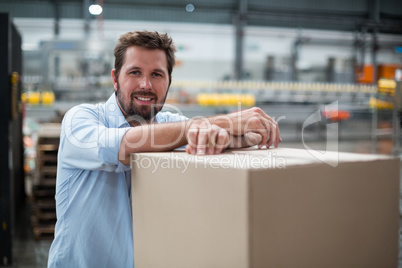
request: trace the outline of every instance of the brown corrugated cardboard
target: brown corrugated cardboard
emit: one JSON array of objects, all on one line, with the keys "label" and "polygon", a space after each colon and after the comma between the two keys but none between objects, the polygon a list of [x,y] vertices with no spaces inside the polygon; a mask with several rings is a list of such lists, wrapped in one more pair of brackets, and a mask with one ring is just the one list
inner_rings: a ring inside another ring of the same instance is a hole
[{"label": "brown corrugated cardboard", "polygon": [[195,156],[180,152],[132,154],[132,196],[135,267],[175,267],[209,268],[219,267],[397,267],[398,255],[399,211],[399,159],[384,156],[341,153],[324,153],[312,156],[312,151],[280,148],[267,150],[247,150],[229,151],[221,155],[207,156]]}]

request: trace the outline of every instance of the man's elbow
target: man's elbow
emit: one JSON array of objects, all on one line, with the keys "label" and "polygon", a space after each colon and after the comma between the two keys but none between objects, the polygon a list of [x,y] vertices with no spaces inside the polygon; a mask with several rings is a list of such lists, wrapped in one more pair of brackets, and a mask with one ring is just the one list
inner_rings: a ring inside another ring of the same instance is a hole
[{"label": "man's elbow", "polygon": [[122,142],[120,145],[119,151],[118,154],[118,159],[121,163],[125,165],[129,165],[130,161],[130,153],[127,149],[126,145]]}]

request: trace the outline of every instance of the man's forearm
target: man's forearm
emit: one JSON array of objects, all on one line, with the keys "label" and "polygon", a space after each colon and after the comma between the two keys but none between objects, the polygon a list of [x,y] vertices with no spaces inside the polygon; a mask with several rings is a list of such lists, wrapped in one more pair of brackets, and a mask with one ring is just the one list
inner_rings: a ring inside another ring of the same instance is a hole
[{"label": "man's forearm", "polygon": [[142,152],[169,151],[186,144],[186,132],[189,121],[183,121],[181,122],[143,125],[131,128],[124,136],[121,142],[119,150],[119,161],[125,164],[129,164],[129,157],[131,153]]},{"label": "man's forearm", "polygon": [[257,144],[260,148],[265,145],[268,149],[272,144],[276,148],[281,140],[277,122],[266,114],[259,108],[254,108],[226,115],[219,115],[206,118],[196,118],[185,121],[173,123],[155,124],[142,125],[131,129],[126,133],[121,142],[119,150],[119,160],[124,164],[128,164],[130,153],[143,152],[168,151],[184,145],[188,143],[187,152],[197,154],[208,154],[219,153],[228,146],[232,148],[238,148],[250,146]]}]

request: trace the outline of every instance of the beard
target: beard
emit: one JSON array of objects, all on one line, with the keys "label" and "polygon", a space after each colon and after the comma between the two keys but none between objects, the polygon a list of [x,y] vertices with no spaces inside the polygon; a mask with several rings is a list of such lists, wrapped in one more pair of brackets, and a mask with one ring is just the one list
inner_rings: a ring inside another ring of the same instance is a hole
[{"label": "beard", "polygon": [[[126,117],[126,119],[130,125],[132,124],[137,125],[146,124],[151,122],[154,118],[157,113],[162,109],[166,99],[168,91],[167,91],[165,96],[161,104],[158,104],[158,98],[156,94],[152,92],[146,91],[135,91],[130,94],[130,101],[127,106],[124,101],[124,98],[121,93],[119,82],[117,80],[117,88],[116,92],[117,100]],[[134,98],[139,95],[147,97],[151,97],[155,100],[155,104],[149,105],[151,106],[146,105],[142,105],[136,106],[134,103]]]}]

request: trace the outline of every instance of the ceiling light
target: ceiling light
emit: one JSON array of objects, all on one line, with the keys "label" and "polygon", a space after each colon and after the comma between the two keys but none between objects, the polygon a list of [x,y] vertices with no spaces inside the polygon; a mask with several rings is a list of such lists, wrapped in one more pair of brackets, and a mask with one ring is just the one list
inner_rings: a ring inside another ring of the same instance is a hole
[{"label": "ceiling light", "polygon": [[102,13],[102,7],[99,5],[90,5],[89,8],[89,12],[93,15],[98,15]]},{"label": "ceiling light", "polygon": [[186,11],[189,12],[193,12],[195,8],[193,4],[187,4],[186,7]]}]

